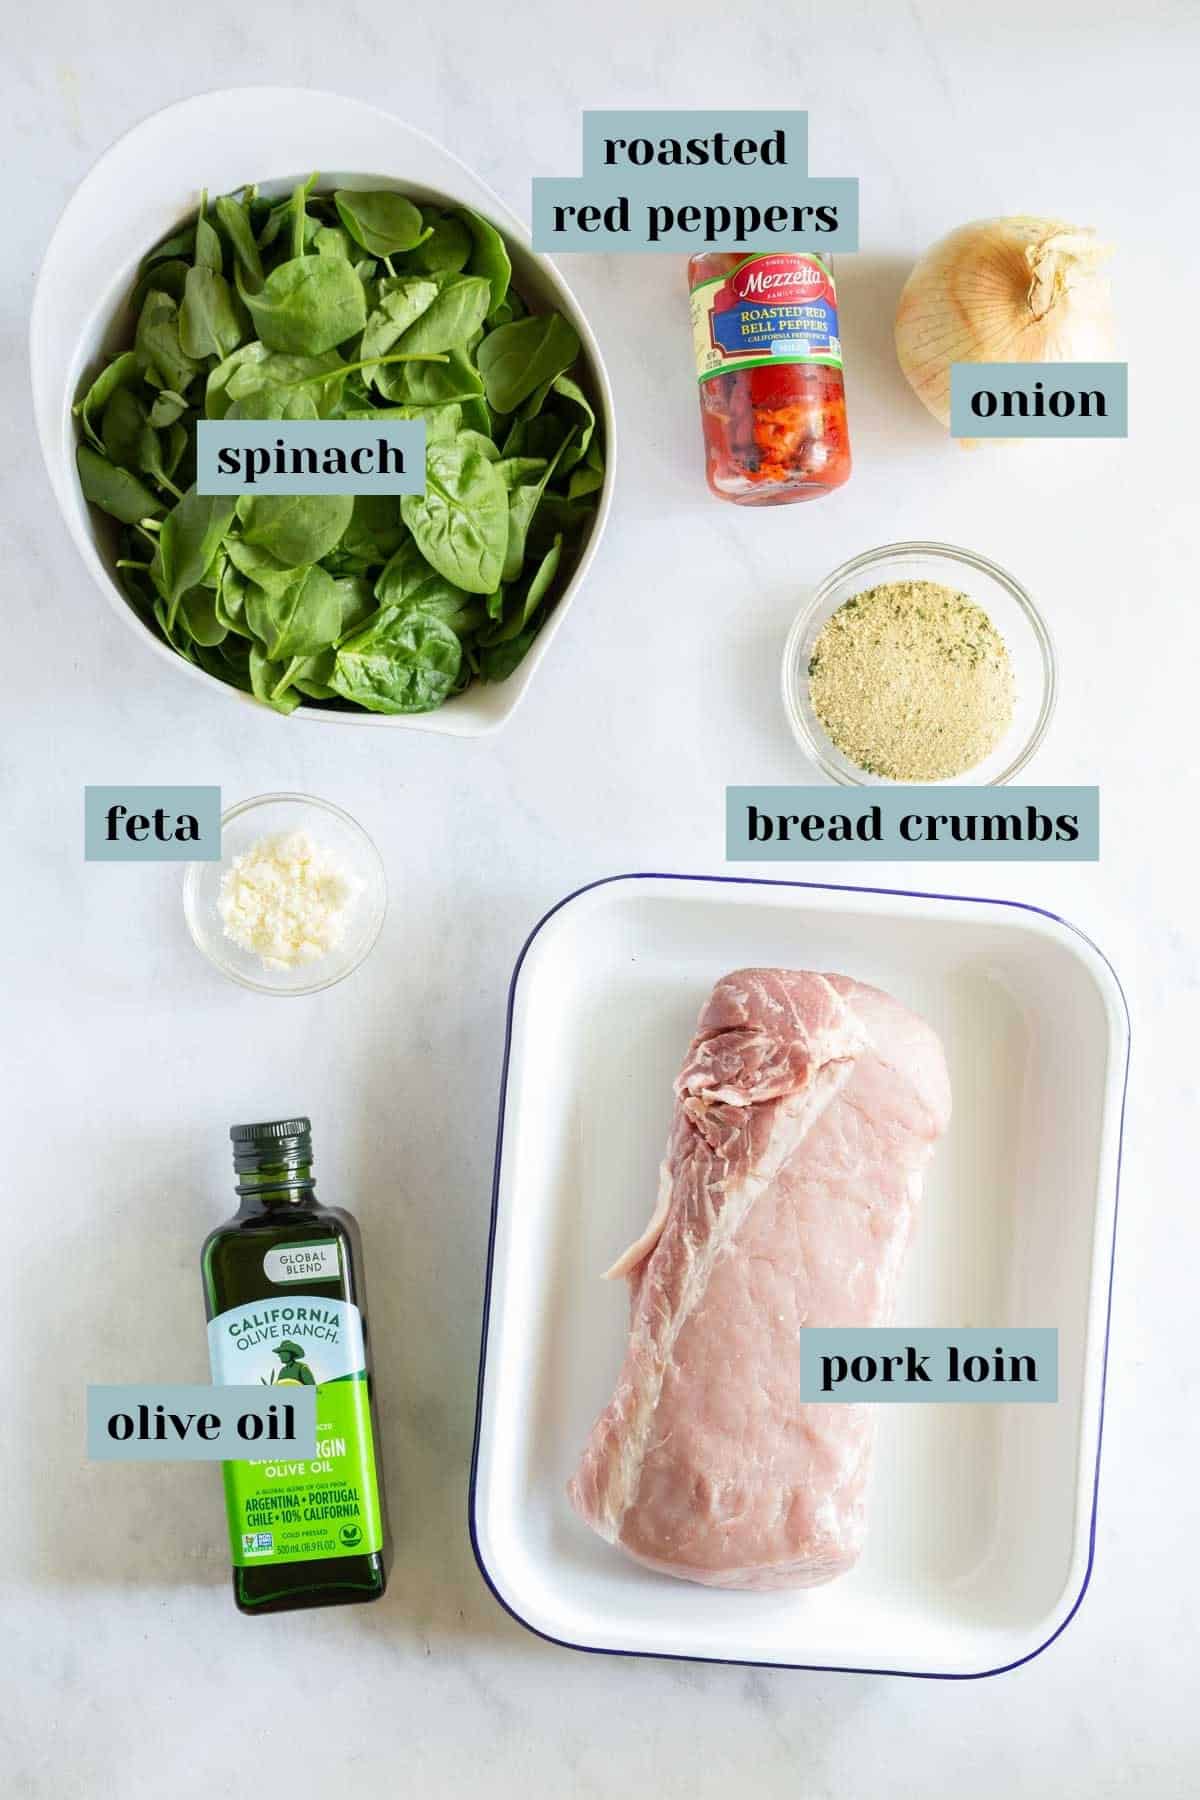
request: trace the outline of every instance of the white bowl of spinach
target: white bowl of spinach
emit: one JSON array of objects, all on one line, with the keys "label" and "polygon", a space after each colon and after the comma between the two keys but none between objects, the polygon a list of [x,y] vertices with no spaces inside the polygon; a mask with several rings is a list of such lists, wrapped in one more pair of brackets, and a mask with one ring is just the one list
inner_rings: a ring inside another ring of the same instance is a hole
[{"label": "white bowl of spinach", "polygon": [[[55,232],[38,285],[31,338],[35,404],[51,477],[76,543],[115,608],[165,661],[189,677],[295,717],[393,723],[469,734],[493,729],[511,713],[541,659],[594,552],[607,515],[613,451],[611,396],[597,346],[567,286],[477,178],[431,140],[362,103],[294,90],[243,89],[188,100],[148,119],[106,153],[77,192]],[[427,429],[427,488],[423,496],[197,496],[193,485],[197,421],[217,418],[421,417]]]}]

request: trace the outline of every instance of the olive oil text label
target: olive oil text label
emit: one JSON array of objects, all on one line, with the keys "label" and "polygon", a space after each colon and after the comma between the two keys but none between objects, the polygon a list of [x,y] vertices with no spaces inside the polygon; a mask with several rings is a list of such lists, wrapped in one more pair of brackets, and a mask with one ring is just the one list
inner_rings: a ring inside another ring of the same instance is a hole
[{"label": "olive oil text label", "polygon": [[316,1388],[289,1388],[286,1395],[260,1385],[215,1387],[196,1384],[90,1385],[87,1391],[87,1455],[90,1460],[143,1461],[224,1461],[232,1457],[285,1458],[303,1463],[318,1456]]}]

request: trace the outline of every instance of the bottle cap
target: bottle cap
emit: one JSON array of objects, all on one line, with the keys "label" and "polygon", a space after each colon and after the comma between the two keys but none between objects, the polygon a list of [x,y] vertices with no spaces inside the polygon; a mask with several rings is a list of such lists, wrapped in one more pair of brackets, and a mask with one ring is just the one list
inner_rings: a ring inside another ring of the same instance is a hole
[{"label": "bottle cap", "polygon": [[230,1137],[233,1143],[235,1171],[241,1174],[283,1164],[306,1164],[312,1161],[311,1126],[308,1117],[299,1116],[279,1120],[235,1125],[230,1128]]}]

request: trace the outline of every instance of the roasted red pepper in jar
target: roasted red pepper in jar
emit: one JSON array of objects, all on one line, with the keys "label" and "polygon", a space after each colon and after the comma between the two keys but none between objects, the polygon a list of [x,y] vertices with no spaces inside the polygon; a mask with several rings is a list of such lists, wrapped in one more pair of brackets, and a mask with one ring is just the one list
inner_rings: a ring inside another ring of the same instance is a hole
[{"label": "roasted red pepper in jar", "polygon": [[819,497],[847,481],[851,468],[835,285],[829,265],[815,255],[795,253],[751,254],[708,252],[689,259],[689,284],[709,487],[720,498],[748,505],[780,504]]}]

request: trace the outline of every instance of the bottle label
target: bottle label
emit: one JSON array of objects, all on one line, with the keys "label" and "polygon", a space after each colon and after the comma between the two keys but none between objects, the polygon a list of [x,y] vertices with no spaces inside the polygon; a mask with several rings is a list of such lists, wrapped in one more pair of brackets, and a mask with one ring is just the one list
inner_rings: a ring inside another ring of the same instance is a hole
[{"label": "bottle label", "polygon": [[819,258],[810,254],[776,253],[749,257],[728,274],[700,282],[691,291],[691,312],[698,378],[702,382],[718,375],[771,364],[808,363],[842,368],[835,284],[831,272]]},{"label": "bottle label", "polygon": [[381,1549],[383,1537],[369,1405],[361,1314],[355,1304],[316,1296],[260,1299],[226,1311],[209,1321],[208,1332],[213,1383],[220,1385],[312,1386],[316,1387],[317,1455],[313,1461],[281,1458],[226,1462],[223,1469],[232,1559],[235,1565],[294,1562],[362,1554]]},{"label": "bottle label", "polygon": [[277,1286],[315,1280],[340,1280],[342,1274],[338,1242],[325,1239],[307,1244],[287,1244],[276,1246],[266,1251],[263,1258],[263,1269],[267,1279]]}]

